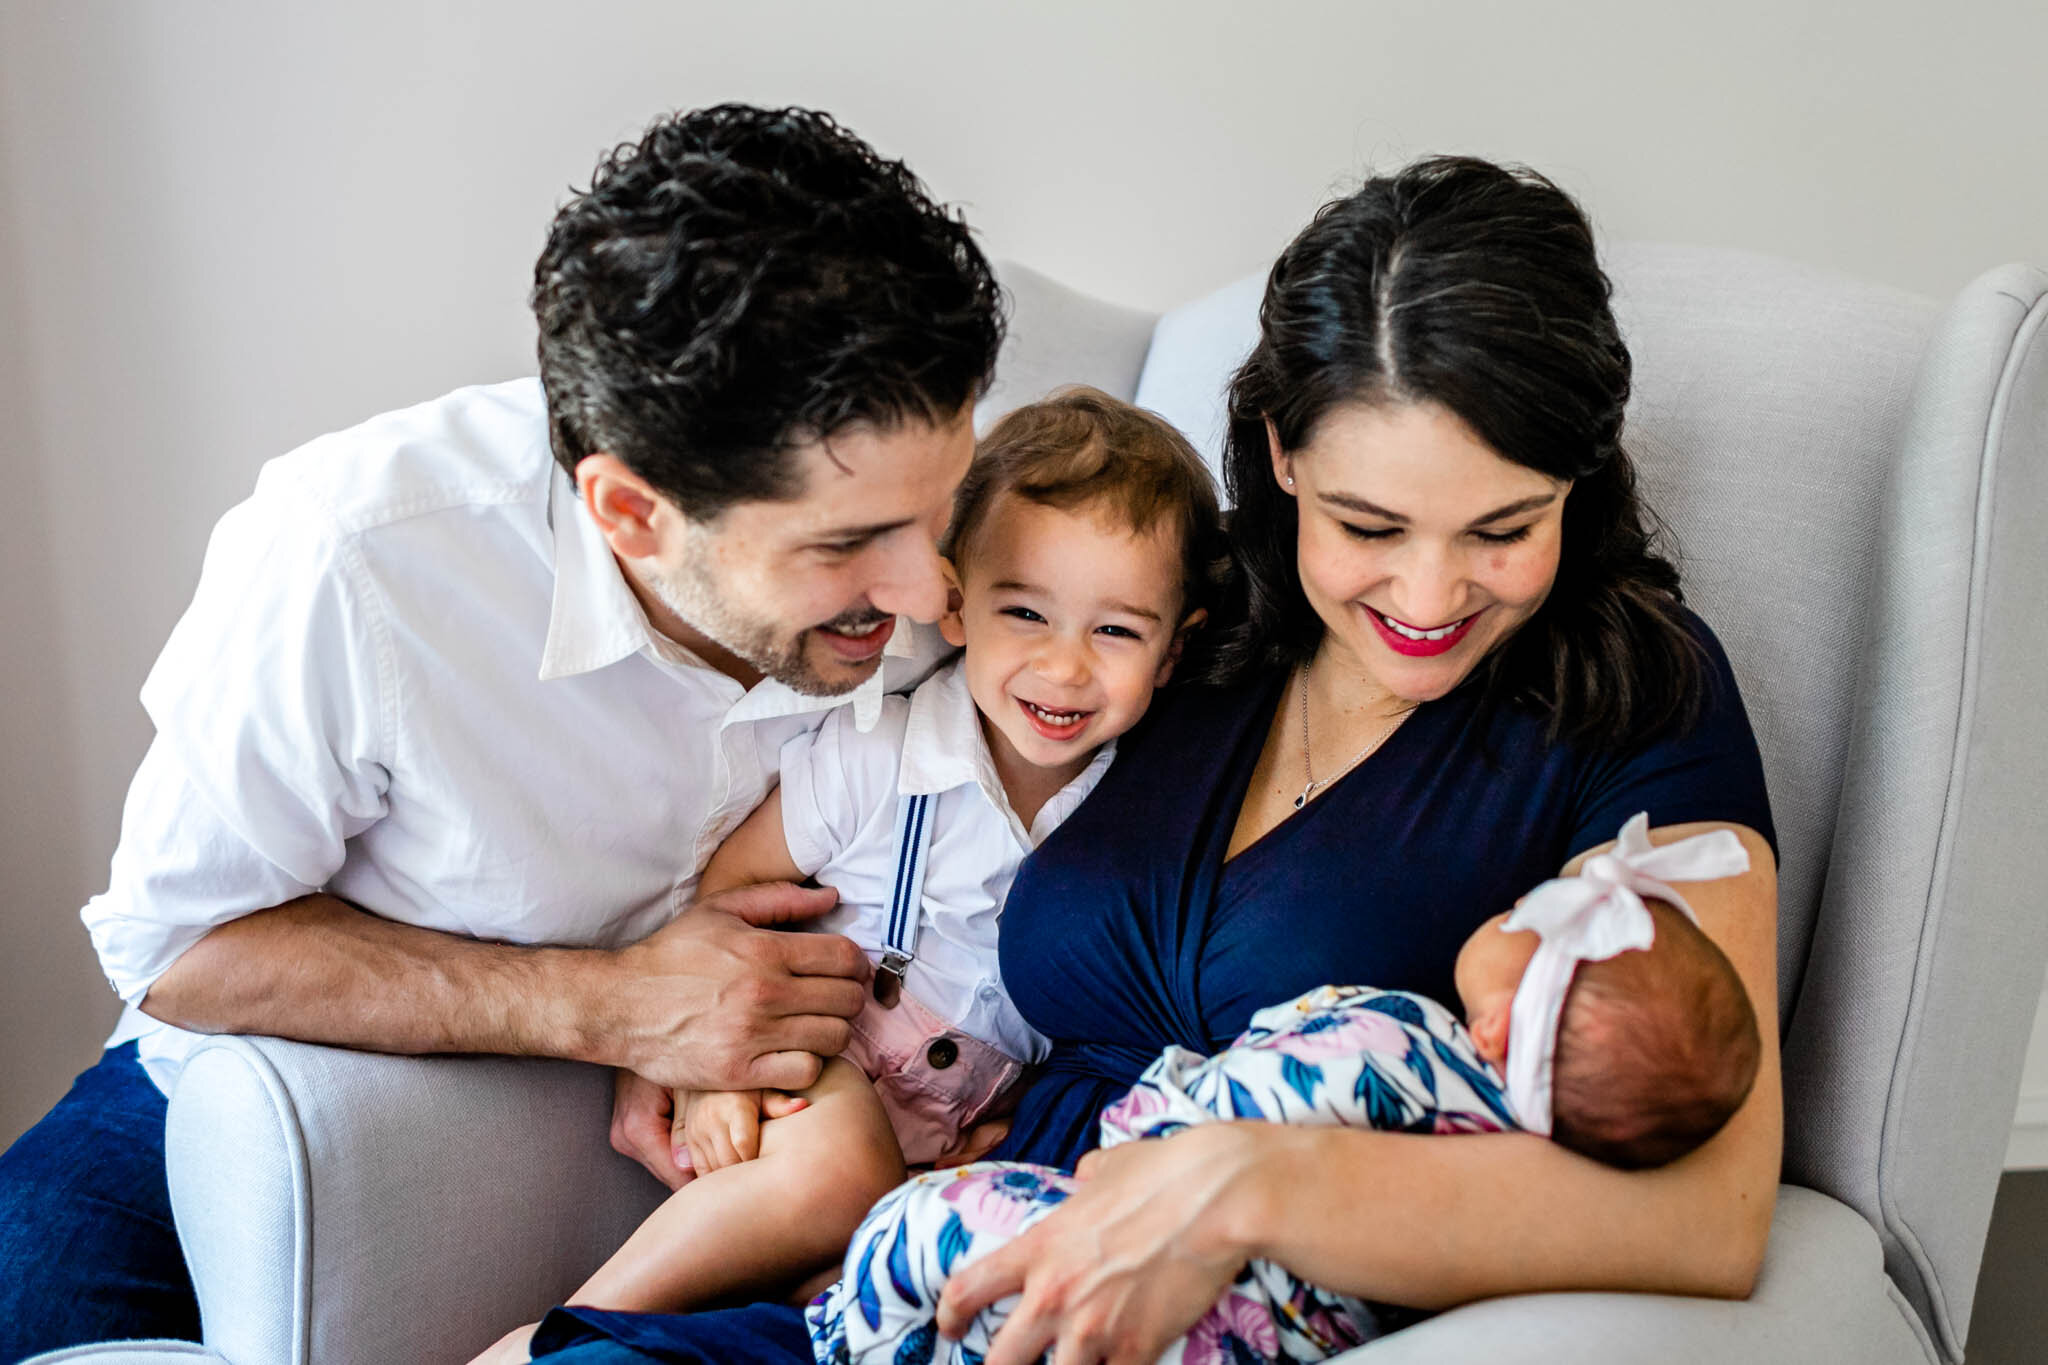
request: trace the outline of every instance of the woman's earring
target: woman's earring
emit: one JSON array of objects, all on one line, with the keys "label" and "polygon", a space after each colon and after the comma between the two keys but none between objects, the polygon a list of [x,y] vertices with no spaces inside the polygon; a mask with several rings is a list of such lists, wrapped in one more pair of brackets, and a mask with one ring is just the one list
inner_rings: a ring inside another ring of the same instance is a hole
[{"label": "woman's earring", "polygon": [[1287,487],[1292,488],[1295,486],[1295,479],[1291,476],[1286,477],[1286,483]]}]

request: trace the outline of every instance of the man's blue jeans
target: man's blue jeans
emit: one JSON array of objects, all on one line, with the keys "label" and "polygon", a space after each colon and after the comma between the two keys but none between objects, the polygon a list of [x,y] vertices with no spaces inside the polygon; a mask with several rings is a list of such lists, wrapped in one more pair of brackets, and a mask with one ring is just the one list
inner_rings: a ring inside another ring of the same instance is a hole
[{"label": "man's blue jeans", "polygon": [[0,1365],[9,1365],[48,1349],[108,1340],[142,1338],[199,1339],[199,1316],[194,1292],[173,1225],[164,1161],[165,1098],[147,1077],[131,1043],[105,1052],[48,1114],[0,1156]]}]

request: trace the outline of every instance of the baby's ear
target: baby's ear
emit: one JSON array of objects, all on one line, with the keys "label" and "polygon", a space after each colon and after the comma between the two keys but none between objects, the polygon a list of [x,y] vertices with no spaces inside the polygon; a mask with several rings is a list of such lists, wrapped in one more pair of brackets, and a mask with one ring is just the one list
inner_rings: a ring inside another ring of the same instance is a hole
[{"label": "baby's ear", "polygon": [[1175,666],[1184,653],[1187,642],[1192,633],[1203,624],[1207,616],[1206,610],[1198,608],[1187,615],[1177,627],[1156,675],[1154,684],[1155,688],[1166,686]]},{"label": "baby's ear", "polygon": [[1468,1023],[1467,1029],[1480,1056],[1497,1067],[1504,1067],[1506,1061],[1511,1007],[1509,1003],[1498,1003],[1475,1013]]},{"label": "baby's ear", "polygon": [[958,571],[951,560],[941,556],[939,563],[947,588],[945,609],[938,621],[941,637],[954,648],[964,647],[965,642],[964,622],[962,616],[964,596]]}]

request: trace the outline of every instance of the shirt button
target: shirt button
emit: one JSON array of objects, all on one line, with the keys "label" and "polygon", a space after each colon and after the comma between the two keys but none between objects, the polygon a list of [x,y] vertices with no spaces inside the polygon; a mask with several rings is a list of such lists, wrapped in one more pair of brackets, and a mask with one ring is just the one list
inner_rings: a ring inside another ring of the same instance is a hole
[{"label": "shirt button", "polygon": [[949,1068],[958,1059],[958,1045],[949,1038],[940,1038],[931,1043],[927,1052],[927,1062],[935,1070],[943,1070]]}]

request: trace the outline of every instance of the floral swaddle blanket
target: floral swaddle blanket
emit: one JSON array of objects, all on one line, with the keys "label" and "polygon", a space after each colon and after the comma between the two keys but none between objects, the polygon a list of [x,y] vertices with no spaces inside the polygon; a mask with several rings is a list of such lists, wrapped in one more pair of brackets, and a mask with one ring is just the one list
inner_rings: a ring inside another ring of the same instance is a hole
[{"label": "floral swaddle blanket", "polygon": [[[1213,1057],[1171,1046],[1149,1066],[1128,1095],[1102,1112],[1102,1146],[1169,1135],[1193,1124],[1245,1119],[1428,1133],[1490,1132],[1515,1129],[1499,1074],[1479,1056],[1457,1016],[1427,997],[1357,987],[1325,986],[1255,1014],[1247,1031]],[[1066,1172],[1024,1163],[980,1163],[918,1174],[878,1202],[854,1235],[841,1278],[805,1311],[819,1365],[979,1365],[1013,1300],[984,1310],[958,1343],[939,1336],[933,1323],[938,1297],[953,1269],[1019,1236],[1067,1198],[1077,1183]],[[1238,1365],[1325,1360],[1412,1320],[1416,1314],[1322,1291],[1269,1262],[1253,1261],[1204,1317],[1161,1358],[1161,1365]]]}]

